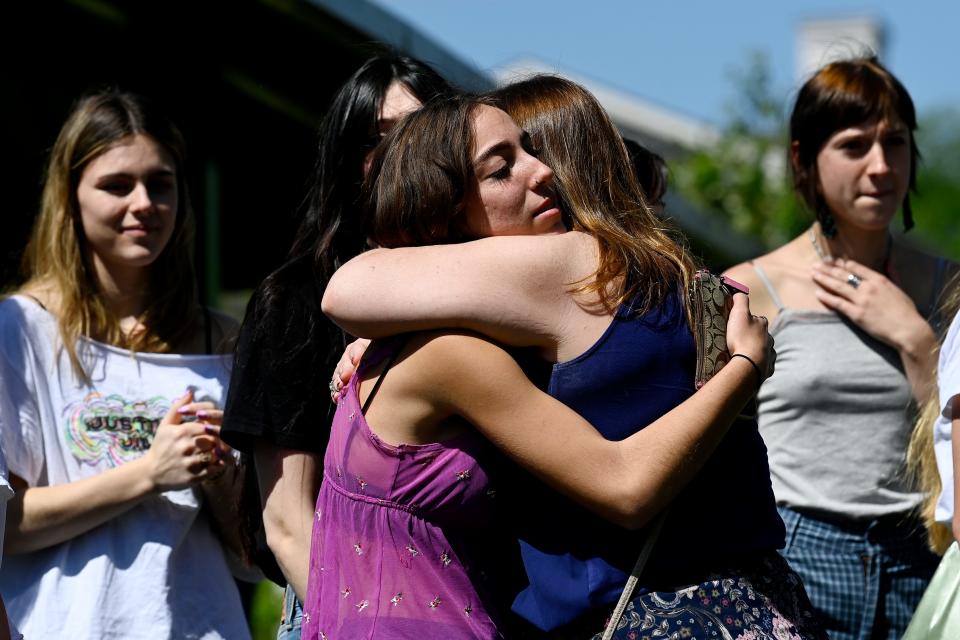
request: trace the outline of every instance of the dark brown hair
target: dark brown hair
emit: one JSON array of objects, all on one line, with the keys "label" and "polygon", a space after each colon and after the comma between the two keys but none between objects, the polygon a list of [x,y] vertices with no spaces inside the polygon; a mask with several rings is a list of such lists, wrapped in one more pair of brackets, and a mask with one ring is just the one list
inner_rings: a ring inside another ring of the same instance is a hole
[{"label": "dark brown hair", "polygon": [[646,197],[648,204],[652,206],[664,206],[663,201],[668,188],[668,168],[663,157],[637,142],[628,138],[622,138],[638,179]]},{"label": "dark brown hair", "polygon": [[[87,379],[76,352],[76,341],[81,335],[137,351],[170,352],[196,330],[199,312],[192,256],[194,225],[184,171],[185,145],[177,127],[149,101],[132,93],[111,89],[86,96],[77,102],[62,128],[51,151],[46,171],[40,213],[35,223],[24,257],[24,270],[28,280],[23,288],[52,288],[59,297],[58,320],[61,337],[75,373],[82,379]],[[174,159],[178,192],[177,212],[172,236],[150,268],[148,305],[141,318],[145,330],[130,336],[124,334],[117,319],[107,309],[96,275],[89,258],[77,197],[78,184],[85,169],[93,159],[137,135],[149,136],[165,149]]]},{"label": "dark brown hair", "polygon": [[620,134],[594,96],[582,86],[563,78],[549,75],[538,75],[494,91],[490,97],[528,132],[543,161],[555,171],[554,182],[559,202],[570,220],[572,228],[586,232],[596,238],[599,245],[599,265],[593,280],[579,289],[595,292],[606,307],[610,308],[632,300],[637,311],[646,311],[658,305],[680,285],[686,290],[695,267],[675,230],[655,216],[649,205]]},{"label": "dark brown hair", "polygon": [[804,84],[799,93],[790,120],[790,141],[796,145],[795,159],[791,164],[795,189],[810,209],[820,217],[826,210],[826,205],[818,191],[817,156],[830,137],[838,131],[870,121],[902,122],[910,131],[911,166],[909,180],[909,190],[903,201],[904,228],[909,230],[913,225],[909,191],[916,191],[916,170],[920,157],[914,136],[917,126],[914,104],[905,86],[873,57],[832,62],[821,68]]},{"label": "dark brown hair", "polygon": [[467,239],[464,216],[464,199],[474,175],[472,152],[474,111],[486,100],[473,96],[454,96],[429,103],[397,124],[386,137],[373,160],[365,182],[367,227],[372,241],[381,246],[390,247],[456,242]]}]

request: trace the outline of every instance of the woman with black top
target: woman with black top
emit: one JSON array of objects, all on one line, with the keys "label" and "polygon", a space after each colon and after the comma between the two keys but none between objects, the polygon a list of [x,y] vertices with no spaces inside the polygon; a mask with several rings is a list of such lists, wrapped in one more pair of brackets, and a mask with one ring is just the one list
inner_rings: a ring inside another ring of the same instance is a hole
[{"label": "woman with black top", "polygon": [[326,393],[328,377],[345,345],[344,334],[320,312],[319,303],[327,282],[337,267],[366,248],[366,239],[356,204],[370,153],[395,122],[431,98],[452,93],[450,86],[429,66],[408,57],[389,54],[372,57],[341,87],[320,127],[318,156],[312,186],[306,200],[306,211],[286,263],[266,278],[251,297],[239,338],[223,429],[224,440],[254,459],[263,507],[263,526],[266,542],[277,563],[263,550],[256,559],[273,581],[287,585],[280,637],[299,638],[300,602],[305,593],[314,504],[320,484],[322,457],[328,438],[333,406]]}]

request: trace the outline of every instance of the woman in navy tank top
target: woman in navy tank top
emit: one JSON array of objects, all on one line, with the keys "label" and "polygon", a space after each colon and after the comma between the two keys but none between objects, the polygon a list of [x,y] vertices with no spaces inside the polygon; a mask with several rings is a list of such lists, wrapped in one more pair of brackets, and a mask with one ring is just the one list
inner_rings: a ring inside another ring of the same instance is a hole
[{"label": "woman in navy tank top", "polygon": [[[529,583],[512,607],[529,625],[527,636],[585,637],[600,630],[618,596],[645,537],[642,528],[669,503],[672,509],[638,590],[614,637],[631,638],[656,629],[683,637],[821,637],[800,582],[775,553],[785,537],[773,500],[764,448],[753,421],[731,427],[717,419],[693,436],[689,421],[703,422],[704,393],[693,394],[694,349],[683,292],[692,272],[690,260],[649,210],[617,131],[591,95],[573,82],[542,76],[502,90],[471,107],[472,123],[459,128],[438,126],[455,103],[438,103],[407,119],[391,135],[370,173],[373,240],[383,248],[501,236],[452,245],[374,251],[355,259],[334,276],[324,300],[324,310],[352,334],[374,337],[443,326],[473,329],[508,345],[532,347],[553,367],[548,392],[587,418],[609,441],[647,432],[653,444],[687,433],[686,445],[675,439],[666,458],[658,445],[635,471],[645,482],[624,494],[635,517],[624,519],[579,498],[580,506],[558,496],[554,489],[576,496],[579,483],[606,485],[608,474],[585,459],[567,485],[540,472],[551,488],[529,477],[504,488],[522,508],[515,514]],[[540,180],[523,171],[535,145],[557,176]],[[491,437],[496,445],[529,467],[507,437]],[[569,443],[541,435],[541,446],[561,451]],[[491,104],[504,106],[530,133],[523,132]],[[529,426],[510,424],[516,432]]]}]

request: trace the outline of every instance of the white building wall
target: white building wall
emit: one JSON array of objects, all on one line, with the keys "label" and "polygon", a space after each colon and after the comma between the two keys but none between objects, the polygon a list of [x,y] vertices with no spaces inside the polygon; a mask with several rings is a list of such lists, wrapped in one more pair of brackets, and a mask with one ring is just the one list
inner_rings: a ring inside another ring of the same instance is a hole
[{"label": "white building wall", "polygon": [[886,35],[883,25],[879,20],[869,17],[845,17],[847,18],[810,19],[800,22],[797,29],[795,60],[796,64],[795,71],[798,84],[802,84],[817,69],[834,60],[874,54],[883,59]]}]

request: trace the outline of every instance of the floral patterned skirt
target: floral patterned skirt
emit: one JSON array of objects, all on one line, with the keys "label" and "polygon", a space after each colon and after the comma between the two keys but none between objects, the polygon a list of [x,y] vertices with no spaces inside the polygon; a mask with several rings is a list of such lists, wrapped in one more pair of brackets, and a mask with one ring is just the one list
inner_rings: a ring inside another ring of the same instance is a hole
[{"label": "floral patterned skirt", "polygon": [[[818,621],[799,577],[777,553],[765,554],[754,562],[710,575],[707,580],[672,591],[652,591],[633,598],[618,623],[614,638],[625,640],[826,640],[827,636]],[[590,639],[601,640],[602,630]]]}]

